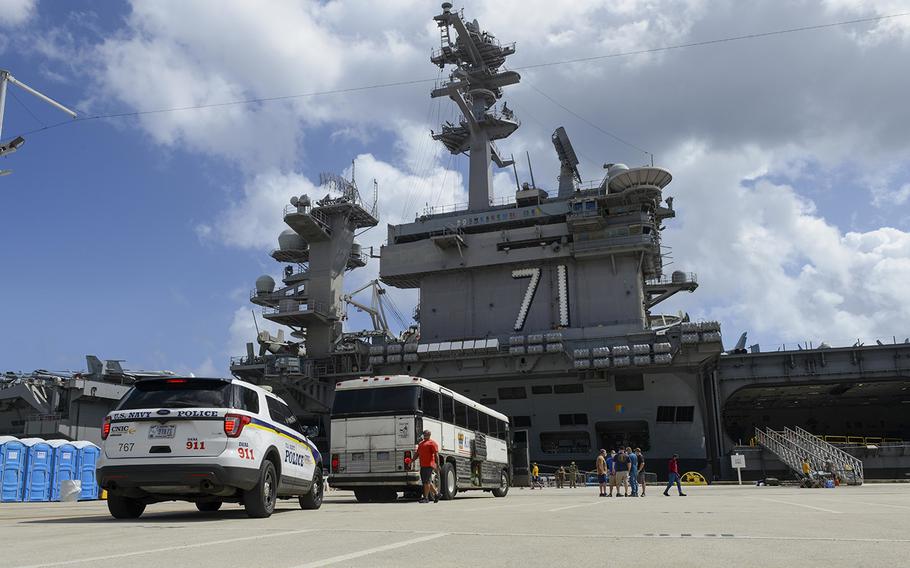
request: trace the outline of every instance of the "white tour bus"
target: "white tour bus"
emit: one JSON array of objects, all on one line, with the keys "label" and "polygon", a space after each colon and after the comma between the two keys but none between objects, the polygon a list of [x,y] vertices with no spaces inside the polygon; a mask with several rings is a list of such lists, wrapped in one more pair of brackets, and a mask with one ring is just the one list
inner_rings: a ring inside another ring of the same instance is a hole
[{"label": "white tour bus", "polygon": [[508,447],[509,427],[506,416],[425,379],[404,375],[361,378],[337,383],[331,421],[331,472],[329,483],[334,488],[352,490],[360,502],[394,500],[401,491],[408,497],[418,497],[422,491],[415,448],[424,430],[429,430],[440,448],[438,466],[442,484],[435,480],[442,499],[452,499],[459,491],[472,490],[491,491],[497,498],[506,496],[512,479]]}]

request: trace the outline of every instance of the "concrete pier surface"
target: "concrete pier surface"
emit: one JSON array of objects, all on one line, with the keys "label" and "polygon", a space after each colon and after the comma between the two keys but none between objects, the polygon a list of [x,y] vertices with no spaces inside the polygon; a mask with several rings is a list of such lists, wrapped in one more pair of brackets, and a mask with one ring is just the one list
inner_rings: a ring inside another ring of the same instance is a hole
[{"label": "concrete pier surface", "polygon": [[910,557],[910,484],[872,484],[828,489],[740,486],[685,486],[687,497],[663,497],[663,487],[649,486],[646,498],[598,498],[596,488],[527,490],[515,488],[502,500],[485,493],[463,493],[451,502],[423,504],[408,502],[358,504],[348,492],[329,492],[320,511],[302,511],[295,501],[283,501],[270,519],[249,519],[239,505],[227,504],[217,513],[199,513],[191,503],[163,503],[149,506],[137,521],[116,521],[109,516],[105,502],[0,504],[1,566],[13,568],[65,566],[107,567],[218,566],[263,566],[282,568],[329,566],[396,566],[411,565],[458,566],[720,566],[726,567],[813,566],[837,567],[876,566],[906,566]]}]

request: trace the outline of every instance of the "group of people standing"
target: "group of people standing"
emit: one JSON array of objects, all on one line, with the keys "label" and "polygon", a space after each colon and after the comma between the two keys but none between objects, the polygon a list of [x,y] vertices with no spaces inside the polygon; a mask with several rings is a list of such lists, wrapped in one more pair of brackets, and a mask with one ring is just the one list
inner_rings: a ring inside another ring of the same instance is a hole
[{"label": "group of people standing", "polygon": [[[596,461],[596,467],[601,497],[613,497],[616,489],[616,497],[639,497],[639,487],[641,491],[640,496],[644,497],[646,493],[645,460],[640,448],[621,448],[609,451],[601,449]],[[675,483],[680,496],[687,496],[682,490],[677,454],[673,454],[672,458],[668,462],[668,482],[663,494],[669,497],[669,491]]]},{"label": "group of people standing", "polygon": [[645,466],[645,460],[640,448],[621,447],[617,450],[611,450],[601,449],[596,459],[596,468],[601,497],[613,497],[616,489],[616,497],[638,497],[641,488],[640,496],[644,497],[646,493]]}]

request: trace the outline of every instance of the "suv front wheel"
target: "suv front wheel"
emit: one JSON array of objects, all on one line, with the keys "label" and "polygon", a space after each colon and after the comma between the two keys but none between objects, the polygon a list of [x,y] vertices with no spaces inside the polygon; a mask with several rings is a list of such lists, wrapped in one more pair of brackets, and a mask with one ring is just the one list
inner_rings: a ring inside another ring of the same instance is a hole
[{"label": "suv front wheel", "polygon": [[258,483],[250,490],[243,493],[243,503],[246,511],[249,516],[255,518],[264,518],[268,517],[273,513],[277,499],[278,481],[276,470],[274,464],[268,459],[263,462],[260,468],[260,478]]},{"label": "suv front wheel", "polygon": [[301,509],[310,510],[315,510],[320,508],[323,500],[323,480],[321,472],[317,470],[314,474],[311,490],[307,493],[299,497],[299,502]]}]

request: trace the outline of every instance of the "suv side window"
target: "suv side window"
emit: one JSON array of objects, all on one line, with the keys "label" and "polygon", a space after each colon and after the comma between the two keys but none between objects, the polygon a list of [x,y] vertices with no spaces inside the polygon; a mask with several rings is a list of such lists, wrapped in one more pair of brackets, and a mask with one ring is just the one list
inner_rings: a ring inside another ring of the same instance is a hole
[{"label": "suv side window", "polygon": [[287,405],[271,397],[266,397],[270,417],[276,422],[293,430],[302,433],[302,430],[296,417]]},{"label": "suv side window", "polygon": [[234,408],[251,412],[252,413],[259,413],[259,393],[251,389],[235,384],[234,387]]}]

